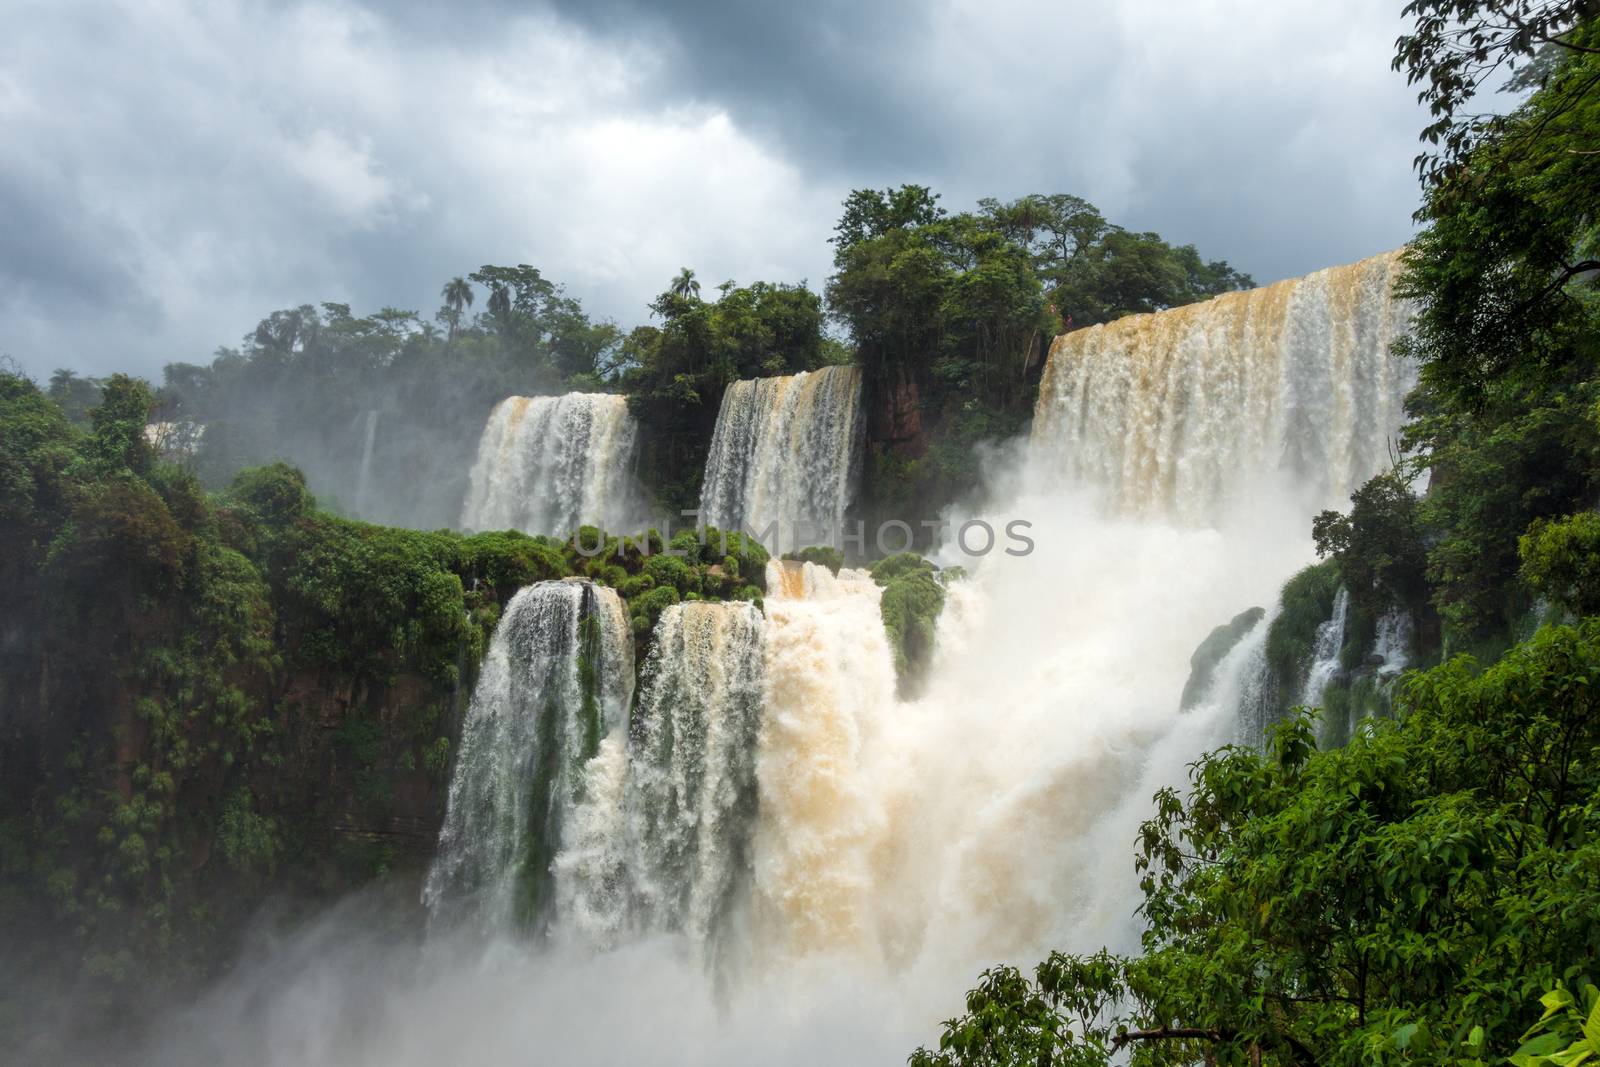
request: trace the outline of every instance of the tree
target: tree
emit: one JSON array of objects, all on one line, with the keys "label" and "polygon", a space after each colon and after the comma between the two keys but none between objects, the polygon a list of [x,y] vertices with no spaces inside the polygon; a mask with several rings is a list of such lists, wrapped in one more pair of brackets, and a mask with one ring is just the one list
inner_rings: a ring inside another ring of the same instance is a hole
[{"label": "tree", "polygon": [[866,495],[884,506],[935,511],[977,484],[977,443],[1015,435],[1031,413],[1050,337],[1064,329],[1188,303],[1253,283],[1222,261],[1205,262],[1191,246],[1173,248],[1154,234],[1132,234],[1108,222],[1090,203],[1071,195],[1029,195],[1010,202],[980,200],[977,211],[949,214],[938,203],[938,195],[921,185],[905,185],[893,190],[855,190],[845,199],[833,239],[835,271],[826,287],[829,313],[846,328],[855,344],[870,403],[891,442],[868,456]]},{"label": "tree", "polygon": [[[1593,21],[1570,29],[1542,71],[1543,87],[1516,110],[1470,132],[1459,157],[1432,176],[1421,215],[1428,223],[1407,251],[1400,293],[1416,302],[1417,316],[1399,347],[1420,365],[1421,384],[1406,402],[1411,418],[1402,445],[1432,467],[1431,489],[1418,509],[1427,548],[1427,579],[1444,628],[1444,646],[1511,641],[1535,598],[1523,579],[1517,544],[1532,523],[1572,514],[1591,505],[1600,486],[1600,427],[1593,416],[1600,389],[1594,370],[1600,349],[1600,263],[1592,192],[1600,177],[1595,131],[1600,129],[1600,98],[1583,87],[1600,78],[1600,36]],[[1472,54],[1460,60],[1487,69],[1526,52],[1523,31],[1497,35],[1479,25]],[[1506,15],[1548,37],[1552,6],[1517,8]],[[1418,32],[1445,48],[1437,8]],[[1472,5],[1462,17],[1485,18],[1498,9]],[[1448,64],[1440,78],[1465,77]]]},{"label": "tree", "polygon": [[701,289],[700,283],[696,280],[694,271],[684,266],[670,284],[669,291],[672,295],[680,300],[698,300]]},{"label": "tree", "polygon": [[1396,608],[1409,612],[1415,618],[1427,611],[1429,588],[1425,579],[1427,556],[1417,499],[1402,473],[1392,472],[1371,479],[1353,494],[1350,515],[1324,510],[1313,522],[1312,530],[1319,557],[1332,556],[1338,563],[1341,579],[1359,609],[1374,618]]},{"label": "tree", "polygon": [[823,312],[820,297],[804,286],[767,283],[723,287],[719,299],[710,303],[678,292],[687,270],[649,306],[661,325],[636,327],[616,350],[624,390],[629,394],[629,408],[643,426],[641,471],[663,502],[673,508],[693,507],[698,500],[699,483],[723,391],[732,380],[790,374],[820,367],[824,361]]},{"label": "tree", "polygon": [[471,286],[464,277],[457,276],[445,285],[441,291],[441,295],[448,313],[443,315],[441,320],[447,323],[449,330],[446,346],[454,341],[456,332],[463,318],[466,309],[473,304],[475,297]]},{"label": "tree", "polygon": [[101,391],[105,383],[100,379],[80,376],[70,369],[60,368],[53,372],[48,383],[48,397],[61,406],[69,421],[81,425],[87,423],[90,409],[99,403]]},{"label": "tree", "polygon": [[[1393,69],[1406,71],[1409,84],[1421,84],[1417,99],[1428,107],[1435,120],[1421,132],[1421,141],[1441,147],[1423,151],[1414,163],[1426,186],[1443,185],[1460,175],[1468,158],[1482,143],[1503,137],[1509,129],[1504,116],[1464,112],[1464,108],[1499,75],[1516,72],[1520,63],[1543,75],[1552,56],[1563,52],[1573,56],[1596,55],[1594,42],[1579,39],[1575,31],[1600,12],[1594,0],[1411,0],[1402,12],[1415,20],[1414,30],[1397,40]],[[1592,98],[1600,83],[1600,71],[1594,71],[1562,88],[1552,105],[1558,116]],[[1513,86],[1527,86],[1528,79],[1513,81]]]},{"label": "tree", "polygon": [[841,257],[859,243],[884,236],[894,230],[912,229],[933,224],[947,214],[938,204],[939,195],[923,185],[907,184],[894,189],[852,191],[844,202],[840,220],[830,241],[835,245],[835,266],[841,266]]},{"label": "tree", "polygon": [[106,471],[127,470],[140,475],[148,473],[154,461],[154,451],[146,438],[145,428],[147,419],[154,402],[153,393],[144,381],[116,373],[105,383],[100,404],[91,411],[91,449],[96,462]]}]

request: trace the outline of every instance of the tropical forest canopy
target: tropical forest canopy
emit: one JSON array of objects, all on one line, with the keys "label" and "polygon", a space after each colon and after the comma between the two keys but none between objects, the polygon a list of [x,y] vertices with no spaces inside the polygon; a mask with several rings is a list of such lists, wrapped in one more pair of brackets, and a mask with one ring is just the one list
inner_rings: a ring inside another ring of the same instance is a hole
[{"label": "tropical forest canopy", "polygon": [[[1205,262],[1195,249],[1115,226],[1081,198],[1060,194],[980,203],[975,211],[950,214],[930,189],[856,190],[847,200],[833,239],[836,271],[823,292],[779,282],[706,286],[686,267],[649,306],[646,323],[627,330],[587,315],[578,299],[532,266],[486,266],[445,283],[434,315],[389,307],[360,317],[346,304],[305,305],[268,314],[237,346],[220,348],[209,363],[169,363],[156,393],[154,419],[205,425],[194,462],[204,485],[217,490],[244,467],[283,458],[301,467],[325,502],[366,518],[426,528],[457,525],[479,431],[492,406],[507,396],[582,391],[623,392],[644,429],[642,478],[664,511],[693,507],[723,389],[732,381],[859,361],[873,389],[911,406],[930,429],[928,438],[891,443],[874,454],[866,493],[887,501],[941,504],[976,486],[972,442],[1014,435],[1029,416],[1049,339],[1064,329],[1188,303],[1253,283],[1223,262]],[[48,392],[74,422],[84,423],[103,383],[61,369],[48,382]],[[356,478],[369,411],[379,418],[374,491],[357,507]]]}]

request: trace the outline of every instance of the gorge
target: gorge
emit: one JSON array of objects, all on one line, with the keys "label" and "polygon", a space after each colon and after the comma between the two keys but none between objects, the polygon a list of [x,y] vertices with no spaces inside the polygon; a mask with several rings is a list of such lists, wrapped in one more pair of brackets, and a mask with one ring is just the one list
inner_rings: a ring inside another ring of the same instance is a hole
[{"label": "gorge", "polygon": [[[633,668],[614,591],[576,580],[530,585],[507,605],[468,710],[440,845],[425,895],[437,930],[470,913],[495,953],[426,964],[391,992],[402,1004],[440,996],[443,981],[478,990],[476,1003],[450,998],[492,1049],[523,1026],[499,1021],[484,982],[533,998],[540,1042],[584,1063],[641,1054],[640,1028],[606,1026],[603,1012],[554,993],[553,976],[607,990],[605,1001],[644,1011],[672,1047],[736,1059],[759,1029],[768,1060],[806,1059],[819,1047],[811,1027],[850,1037],[853,1057],[902,1049],[947,1001],[950,986],[994,957],[1027,958],[1053,946],[1137,946],[1131,874],[1121,856],[1158,787],[1181,781],[1184,765],[1209,746],[1260,740],[1265,644],[1282,582],[1310,559],[1305,516],[1381,468],[1411,372],[1387,350],[1406,313],[1389,293],[1391,255],[1264,290],[1064,336],[1053,347],[1031,439],[1016,446],[1014,467],[995,469],[990,510],[1029,518],[1038,549],[1026,557],[971,560],[946,543],[935,559],[972,570],[947,580],[935,662],[920,696],[901,698],[878,604],[884,592],[867,572],[775,559],[766,565],[764,604],[681,602],[659,614],[632,702]],[[854,385],[800,401],[804,381],[781,379],[730,386],[705,483],[712,516],[843,515],[847,454],[802,446],[847,437]],[[352,1046],[330,1031],[317,1048],[364,1062],[425,1062],[430,1039],[402,1020]],[[1209,629],[1252,605],[1265,606],[1221,654],[1196,705],[1178,711],[1191,652]],[[1303,686],[1324,685],[1331,653],[1320,648]],[[562,499],[598,499],[581,483],[559,482]]]}]

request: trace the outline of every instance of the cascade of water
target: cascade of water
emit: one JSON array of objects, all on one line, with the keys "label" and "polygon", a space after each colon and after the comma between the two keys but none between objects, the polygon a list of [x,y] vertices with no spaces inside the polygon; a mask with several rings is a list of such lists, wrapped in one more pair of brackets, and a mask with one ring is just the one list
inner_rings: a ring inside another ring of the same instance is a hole
[{"label": "cascade of water", "polygon": [[1159,789],[1185,784],[1188,767],[1198,753],[1229,743],[1259,745],[1267,724],[1266,711],[1271,695],[1267,680],[1266,641],[1273,615],[1262,617],[1219,663],[1211,687],[1201,702],[1176,720],[1151,744],[1138,772],[1138,782],[1119,795],[1083,850],[1088,873],[1079,877],[1094,887],[1073,923],[1076,930],[1065,942],[1084,952],[1105,945],[1131,953],[1138,951],[1141,922],[1128,903],[1140,899],[1137,874],[1128,851],[1141,823],[1152,815],[1151,799]]},{"label": "cascade of water", "polygon": [[615,592],[580,579],[538,583],[520,590],[509,603],[496,630],[465,718],[438,851],[424,888],[424,900],[433,914],[475,914],[484,930],[495,931],[509,925],[538,928],[548,920],[551,862],[566,838],[573,808],[583,795],[582,767],[599,749],[601,738],[625,724],[633,679],[632,635],[625,609]]},{"label": "cascade of water", "polygon": [[861,416],[860,371],[855,367],[835,366],[796,375],[731,382],[724,394],[708,456],[700,503],[702,521],[720,528],[746,528],[759,534],[778,524],[764,539],[770,549],[780,551],[828,541],[844,520],[857,476],[864,421]]},{"label": "cascade of water", "polygon": [[171,461],[182,462],[193,459],[204,437],[206,424],[184,420],[180,421],[163,421],[147,423],[143,430],[145,441],[163,458]]},{"label": "cascade of water", "polygon": [[1326,688],[1342,671],[1341,659],[1345,641],[1349,608],[1349,592],[1343,585],[1337,591],[1330,618],[1319,625],[1314,638],[1311,664],[1298,702],[1309,707],[1321,706]]},{"label": "cascade of water", "polygon": [[1101,486],[1115,508],[1138,514],[1172,514],[1189,521],[1212,522],[1272,481],[1313,507],[1345,505],[1349,491],[1387,464],[1390,440],[1403,421],[1402,399],[1414,381],[1414,370],[1391,352],[1391,343],[1409,325],[1410,307],[1392,297],[1398,252],[1156,314],[1134,316],[1060,336],[1052,347],[1035,415],[1034,443],[1056,455],[1069,480]]},{"label": "cascade of water", "polygon": [[[630,731],[611,730],[586,766],[555,865],[559,912],[590,938],[609,945],[647,933],[678,930],[699,947],[743,935],[765,976],[810,974],[801,957],[848,955],[863,988],[889,988],[914,1005],[917,1028],[951,1010],[955,993],[995,959],[1034,959],[1050,949],[1137,951],[1137,886],[1127,850],[1157,788],[1184,783],[1185,766],[1203,750],[1261,728],[1239,710],[1264,707],[1266,617],[1255,623],[1219,661],[1210,684],[1187,714],[1177,710],[1193,650],[1214,627],[1251,604],[1276,604],[1280,582],[1309,560],[1307,511],[1382,468],[1410,373],[1386,352],[1405,315],[1387,294],[1392,256],[1270,288],[1067,336],[1055,344],[1021,473],[996,489],[992,520],[1027,518],[1036,549],[1024,557],[988,556],[949,589],[924,696],[897,701],[876,587],[860,575],[781,563],[768,572],[767,617],[750,605],[690,603],[662,613]],[[794,378],[729,387],[707,472],[704,517],[715,525],[806,517],[801,501],[823,499],[841,515],[843,492],[811,493],[805,478],[771,473],[808,462],[848,469],[837,448],[857,431],[853,381],[844,432],[811,444]],[[1264,493],[1240,507],[1253,489],[1286,475],[1308,493]]]},{"label": "cascade of water", "polygon": [[871,948],[876,939],[874,862],[889,823],[866,778],[866,755],[871,746],[874,720],[895,702],[896,675],[879,610],[880,589],[865,572],[842,570],[835,576],[815,564],[773,561],[768,566],[765,711],[758,743],[757,769],[760,814],[755,845],[757,938],[790,955]]},{"label": "cascade of water", "polygon": [[364,439],[358,474],[355,502],[355,512],[357,516],[367,515],[366,508],[370,481],[370,472],[374,449],[377,428],[380,412],[374,408],[364,412]]},{"label": "cascade of water", "polygon": [[637,518],[632,472],[637,427],[627,409],[626,398],[619,395],[571,393],[554,397],[511,397],[495,406],[480,440],[461,523],[468,530],[517,529],[536,534],[563,536],[588,523],[623,531]]},{"label": "cascade of water", "polygon": [[682,930],[696,946],[708,945],[748,884],[751,827],[756,803],[755,761],[763,691],[763,615],[748,602],[679,604],[665,609],[657,623],[629,736],[608,738],[586,772],[589,798],[579,815],[572,848],[557,863],[575,926],[600,943],[613,943],[623,934]]},{"label": "cascade of water", "polygon": [[[1396,257],[1385,256],[1295,281],[1067,335],[1054,345],[1022,470],[993,494],[1004,506],[988,519],[1026,518],[1037,548],[1028,556],[979,560],[970,581],[953,587],[938,628],[938,653],[921,700],[886,705],[873,724],[864,788],[889,825],[873,866],[874,894],[895,904],[877,929],[890,958],[923,969],[965,971],[995,958],[1127,940],[1136,896],[1128,878],[1091,878],[1110,834],[1120,864],[1156,786],[1182,783],[1184,766],[1205,746],[1256,728],[1263,704],[1265,618],[1226,657],[1210,693],[1185,716],[1177,708],[1191,652],[1216,625],[1250,604],[1275,604],[1281,581],[1309,560],[1308,513],[1335,501],[1387,463],[1385,435],[1398,427],[1411,372],[1387,348],[1407,316],[1389,292]],[[1280,491],[1285,475],[1310,492]]]},{"label": "cascade of water", "polygon": [[1403,672],[1409,664],[1414,636],[1414,622],[1409,612],[1396,610],[1384,615],[1377,621],[1373,655],[1381,661],[1376,668],[1378,676],[1385,679],[1393,678]]}]

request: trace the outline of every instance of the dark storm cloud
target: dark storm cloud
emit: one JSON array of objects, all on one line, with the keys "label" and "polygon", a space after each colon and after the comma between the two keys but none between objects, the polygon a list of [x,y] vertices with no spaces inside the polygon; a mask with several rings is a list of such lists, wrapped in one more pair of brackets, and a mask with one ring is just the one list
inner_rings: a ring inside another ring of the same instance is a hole
[{"label": "dark storm cloud", "polygon": [[811,171],[859,185],[870,181],[929,180],[960,206],[980,196],[1065,191],[1087,196],[1128,226],[1153,229],[1234,260],[1266,281],[1363,256],[1404,241],[1416,191],[1408,167],[1421,117],[1402,78],[1388,69],[1393,39],[1402,29],[1397,3],[1181,5],[1132,1],[1118,5],[1039,3],[653,3],[642,0],[555,0],[554,9],[598,34],[617,40],[659,40],[670,59],[669,92],[718,100],[758,135],[776,139]]},{"label": "dark storm cloud", "polygon": [[40,376],[58,365],[155,373],[169,359],[203,360],[274,308],[327,300],[433,310],[442,281],[486,262],[534,262],[597,310],[629,326],[680,265],[711,279],[825,280],[836,207],[851,187],[931,183],[956,210],[982,196],[1065,191],[1087,196],[1117,222],[1195,244],[1266,281],[1373,253],[1404,241],[1417,191],[1408,166],[1421,116],[1386,60],[1399,24],[1392,0],[1333,5],[1222,0],[1204,5],[1127,0],[1114,6],[1041,0],[925,3],[648,3],[625,0],[363,6],[350,0],[167,2],[10,0],[0,58],[0,346]]},{"label": "dark storm cloud", "polygon": [[[935,167],[950,148],[941,133],[938,100],[930,100],[903,71],[929,48],[937,6],[923,2],[826,0],[805,4],[763,1],[653,3],[646,0],[555,0],[551,7],[571,21],[605,37],[665,44],[672,63],[672,91],[727,106],[735,119],[764,136],[777,138],[817,169],[847,171]],[[951,68],[946,92],[960,92],[961,70]]]}]

